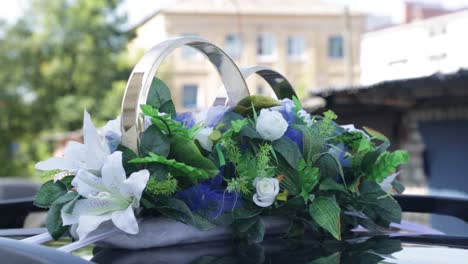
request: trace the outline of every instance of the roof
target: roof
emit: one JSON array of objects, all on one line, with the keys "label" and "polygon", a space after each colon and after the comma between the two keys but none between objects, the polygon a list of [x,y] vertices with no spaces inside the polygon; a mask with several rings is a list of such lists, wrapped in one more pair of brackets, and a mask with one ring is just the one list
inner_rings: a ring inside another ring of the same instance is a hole
[{"label": "roof", "polygon": [[[343,15],[345,11],[344,7],[336,4],[325,3],[319,0],[175,0],[173,4],[159,10],[142,21],[137,27],[142,25],[156,15],[165,13],[178,14],[229,14],[236,15],[240,14],[249,15]],[[354,11],[350,11],[350,15],[363,15]]]},{"label": "roof", "polygon": [[320,96],[326,99],[327,103],[338,104],[384,104],[395,107],[408,107],[423,103],[442,104],[446,103],[453,104],[464,104],[468,103],[468,69],[461,69],[456,72],[448,74],[444,74],[438,73],[428,76],[416,78],[395,80],[381,82],[373,85],[365,86],[357,86],[338,89],[321,90],[312,92],[310,96]]}]

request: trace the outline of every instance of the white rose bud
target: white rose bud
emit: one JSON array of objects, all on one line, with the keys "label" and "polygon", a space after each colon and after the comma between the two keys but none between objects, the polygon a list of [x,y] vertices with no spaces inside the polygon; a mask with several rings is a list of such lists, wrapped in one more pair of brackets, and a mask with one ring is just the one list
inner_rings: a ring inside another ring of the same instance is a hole
[{"label": "white rose bud", "polygon": [[211,152],[213,147],[213,143],[209,138],[209,137],[213,132],[213,128],[209,127],[205,127],[199,131],[195,137],[196,140],[198,140],[202,148],[203,148],[206,150]]},{"label": "white rose bud", "polygon": [[280,112],[267,109],[262,109],[257,119],[256,129],[257,131],[263,139],[273,141],[278,139],[282,137],[288,128],[288,124],[286,120],[285,120]]},{"label": "white rose bud", "polygon": [[275,178],[256,178],[254,181],[253,185],[255,186],[256,190],[256,194],[254,194],[253,199],[254,203],[259,206],[262,207],[267,207],[273,204],[279,192],[279,181]]}]

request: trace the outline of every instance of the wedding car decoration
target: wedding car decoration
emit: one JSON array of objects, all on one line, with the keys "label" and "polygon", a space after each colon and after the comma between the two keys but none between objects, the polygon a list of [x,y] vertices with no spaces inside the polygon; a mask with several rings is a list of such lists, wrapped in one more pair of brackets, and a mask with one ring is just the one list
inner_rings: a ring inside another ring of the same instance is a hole
[{"label": "wedding car decoration", "polygon": [[265,234],[266,218],[273,216],[289,221],[286,237],[297,237],[307,232],[314,233],[318,236],[330,236],[338,240],[360,225],[371,232],[379,232],[379,227],[386,227],[401,220],[401,209],[391,194],[402,192],[402,186],[395,180],[397,167],[408,160],[407,153],[399,150],[389,151],[390,142],[384,135],[370,128],[357,129],[352,126],[339,126],[335,113],[329,110],[320,115],[307,113],[296,97],[277,99],[262,95],[250,95],[229,106],[219,105],[197,112],[176,113],[170,90],[161,80],[154,78],[151,83],[147,100],[138,106],[143,116],[136,150],[124,142],[121,128],[126,125],[120,117],[111,121],[101,129],[96,129],[88,113],[84,111],[83,128],[84,143],[70,142],[62,158],[56,157],[40,162],[36,166],[49,180],[42,185],[35,199],[36,206],[48,208],[47,229],[54,240],[66,235],[81,240],[100,229],[105,223],[113,225],[127,234],[139,236],[139,224],[147,219],[169,218],[201,230],[209,230],[220,226],[231,230],[233,238],[253,242],[261,242]]}]

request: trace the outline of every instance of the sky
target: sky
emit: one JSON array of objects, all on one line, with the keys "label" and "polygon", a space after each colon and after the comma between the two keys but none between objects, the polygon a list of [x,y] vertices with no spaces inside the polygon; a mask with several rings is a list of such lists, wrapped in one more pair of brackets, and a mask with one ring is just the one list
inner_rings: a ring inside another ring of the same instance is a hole
[{"label": "sky", "polygon": [[[391,17],[392,21],[397,22],[401,21],[402,17],[401,10],[403,0],[321,0],[324,2],[336,3],[344,5],[348,5],[351,9],[375,15]],[[121,8],[122,11],[127,11],[129,15],[129,24],[132,25],[136,24],[160,8],[173,2],[175,0],[126,0],[124,4]],[[0,0],[0,19],[4,19],[10,22],[13,22],[22,15],[23,11],[27,6],[27,0]],[[420,2],[430,3],[443,5],[444,7],[451,8],[468,7],[468,0],[416,0]]]}]

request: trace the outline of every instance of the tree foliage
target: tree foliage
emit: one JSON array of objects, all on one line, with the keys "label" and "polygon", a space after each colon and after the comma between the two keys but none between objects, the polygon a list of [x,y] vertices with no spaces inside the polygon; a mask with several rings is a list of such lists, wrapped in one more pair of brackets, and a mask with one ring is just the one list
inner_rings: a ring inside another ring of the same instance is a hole
[{"label": "tree foliage", "polygon": [[2,162],[0,168],[0,175],[27,175],[32,173],[31,165],[50,150],[39,136],[45,133],[76,130],[81,127],[83,109],[85,108],[100,120],[112,119],[117,115],[124,86],[130,70],[123,56],[128,41],[132,33],[124,30],[126,17],[116,12],[121,0],[61,0],[49,1],[31,0],[30,9],[13,26],[0,22],[0,98],[0,158]]}]

